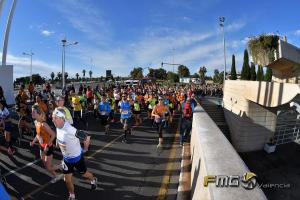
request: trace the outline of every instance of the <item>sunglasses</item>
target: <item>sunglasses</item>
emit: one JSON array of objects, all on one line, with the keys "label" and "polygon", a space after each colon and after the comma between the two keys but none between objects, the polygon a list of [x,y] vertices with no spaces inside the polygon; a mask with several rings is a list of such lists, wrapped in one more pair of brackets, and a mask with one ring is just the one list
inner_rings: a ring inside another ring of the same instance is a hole
[{"label": "sunglasses", "polygon": [[160,99],[158,100],[162,100],[164,99]]}]

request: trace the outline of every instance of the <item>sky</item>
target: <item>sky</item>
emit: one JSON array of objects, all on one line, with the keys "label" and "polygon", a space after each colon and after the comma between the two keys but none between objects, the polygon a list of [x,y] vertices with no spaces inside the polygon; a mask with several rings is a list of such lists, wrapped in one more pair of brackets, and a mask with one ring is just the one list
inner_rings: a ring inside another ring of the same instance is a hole
[{"label": "sky", "polygon": [[[66,46],[66,70],[72,78],[78,72],[82,77],[82,70],[93,70],[93,77],[105,76],[105,70],[111,69],[114,76],[127,76],[134,67],[143,67],[145,76],[148,72],[148,67],[159,68],[161,62],[181,64],[187,66],[192,74],[198,71],[201,66],[206,66],[208,75],[212,75],[215,69],[222,71],[224,67],[223,37],[219,22],[220,15],[225,17],[225,29],[227,69],[230,70],[232,53],[236,56],[237,71],[241,70],[244,49],[247,48],[247,40],[251,37],[265,33],[273,33],[287,36],[289,42],[296,46],[300,47],[300,1],[294,0],[285,1],[273,0],[184,0],[33,0],[18,0],[11,28],[8,47],[7,63],[14,65],[14,78],[30,75],[30,57],[24,56],[23,52],[29,53],[33,51],[33,73],[38,73],[45,77],[50,78],[50,72],[61,72],[62,54],[62,45],[61,40],[65,38],[70,43],[77,41],[77,45]],[[0,40],[2,44],[7,15],[11,5],[12,0],[6,0],[0,20],[1,36]],[[173,66],[163,65],[167,71],[173,71]]]}]

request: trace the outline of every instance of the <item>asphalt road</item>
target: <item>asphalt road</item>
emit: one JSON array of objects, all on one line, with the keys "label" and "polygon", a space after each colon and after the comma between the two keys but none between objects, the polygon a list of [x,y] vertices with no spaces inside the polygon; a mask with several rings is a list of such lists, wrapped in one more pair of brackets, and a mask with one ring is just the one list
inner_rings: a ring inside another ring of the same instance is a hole
[{"label": "asphalt road", "polygon": [[[98,178],[98,189],[91,192],[89,183],[75,173],[74,179],[76,198],[80,200],[103,199],[117,200],[122,199],[176,199],[176,195],[179,177],[181,156],[181,149],[178,144],[178,133],[176,138],[179,114],[177,115],[175,120],[169,128],[164,129],[164,139],[165,144],[163,150],[158,150],[156,146],[158,142],[158,136],[155,128],[152,128],[149,120],[145,120],[140,127],[135,127],[133,131],[133,135],[129,136],[128,143],[121,143],[123,131],[119,122],[113,123],[110,134],[105,136],[103,129],[98,121],[91,116],[88,117],[88,132],[92,137],[92,143],[89,153],[85,156],[88,169]],[[14,157],[9,157],[5,152],[1,152],[0,162],[2,173],[7,180],[10,194],[19,195],[25,199],[48,200],[60,200],[68,198],[68,193],[64,181],[61,179],[55,183],[50,182],[51,178],[48,172],[45,170],[39,157],[39,151],[37,146],[30,148],[29,143],[33,136],[25,136],[20,147],[17,147],[17,152]],[[55,149],[54,164],[59,165],[61,158],[61,154],[59,149]],[[2,137],[0,141],[4,141]]]}]

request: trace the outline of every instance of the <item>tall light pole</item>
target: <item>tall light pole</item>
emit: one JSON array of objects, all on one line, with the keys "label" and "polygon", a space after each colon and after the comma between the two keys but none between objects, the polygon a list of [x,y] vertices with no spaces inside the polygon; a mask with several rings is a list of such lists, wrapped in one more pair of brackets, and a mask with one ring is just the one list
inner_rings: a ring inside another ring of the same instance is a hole
[{"label": "tall light pole", "polygon": [[23,55],[30,56],[30,81],[32,81],[32,56],[35,54],[31,51],[30,53],[23,52]]},{"label": "tall light pole", "polygon": [[225,36],[224,27],[225,17],[219,17],[219,24],[222,29],[223,37],[223,41],[224,57],[224,77],[223,84],[225,84],[226,76],[226,53],[225,40]]},{"label": "tall light pole", "polygon": [[77,42],[68,43],[68,41],[66,39],[66,38],[62,40],[61,39],[63,48],[62,51],[62,89],[65,89],[65,48],[66,46],[75,45],[79,43]]},{"label": "tall light pole", "polygon": [[173,52],[173,58],[172,62],[173,66],[173,74],[174,72],[174,60],[175,52],[175,48],[174,47],[172,48]]}]

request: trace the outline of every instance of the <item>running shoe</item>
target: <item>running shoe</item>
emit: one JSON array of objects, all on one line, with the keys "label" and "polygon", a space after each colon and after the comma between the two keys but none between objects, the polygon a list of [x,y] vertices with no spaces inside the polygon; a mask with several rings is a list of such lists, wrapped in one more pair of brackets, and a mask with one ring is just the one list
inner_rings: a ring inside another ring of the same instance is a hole
[{"label": "running shoe", "polygon": [[7,149],[7,151],[9,155],[13,155],[15,153],[15,149],[14,149],[10,147]]},{"label": "running shoe", "polygon": [[52,178],[51,183],[55,183],[60,180],[60,176],[56,176]]},{"label": "running shoe", "polygon": [[123,143],[127,143],[128,142],[127,139],[123,139],[122,142]]},{"label": "running shoe", "polygon": [[75,196],[71,196],[71,194],[68,199],[69,200],[76,200]]},{"label": "running shoe", "polygon": [[93,181],[91,183],[91,190],[96,190],[97,186],[97,183],[98,181],[96,176]]}]

